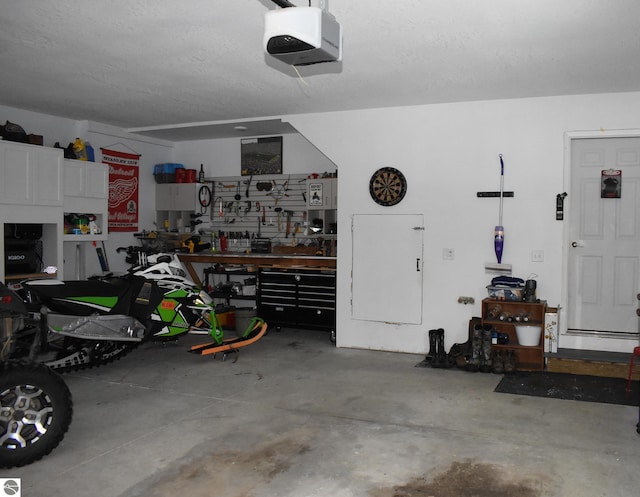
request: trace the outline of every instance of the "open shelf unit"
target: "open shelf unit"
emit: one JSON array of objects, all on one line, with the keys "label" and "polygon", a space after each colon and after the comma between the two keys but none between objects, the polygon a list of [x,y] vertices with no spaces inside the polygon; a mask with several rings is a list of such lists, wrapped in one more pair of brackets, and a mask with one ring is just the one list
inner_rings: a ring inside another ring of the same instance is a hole
[{"label": "open shelf unit", "polygon": [[[501,350],[514,350],[516,357],[516,369],[522,371],[542,371],[544,367],[544,354],[543,335],[545,322],[546,302],[542,301],[534,303],[515,301],[496,300],[487,298],[482,301],[482,325],[487,324],[493,326],[499,332],[508,334],[509,338],[508,344],[502,345],[493,344],[491,348]],[[520,345],[517,338],[515,325],[527,325],[537,329],[539,333],[538,345]]]}]

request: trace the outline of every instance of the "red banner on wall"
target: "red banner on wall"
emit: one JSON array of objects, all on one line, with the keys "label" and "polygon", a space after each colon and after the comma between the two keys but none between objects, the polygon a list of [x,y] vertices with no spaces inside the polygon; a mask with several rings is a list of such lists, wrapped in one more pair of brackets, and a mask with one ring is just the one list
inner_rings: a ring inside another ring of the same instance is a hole
[{"label": "red banner on wall", "polygon": [[126,232],[138,230],[138,197],[139,175],[138,163],[140,155],[127,152],[123,152],[102,148],[102,162],[109,165],[109,194],[108,201],[109,213],[108,226],[109,232]]}]

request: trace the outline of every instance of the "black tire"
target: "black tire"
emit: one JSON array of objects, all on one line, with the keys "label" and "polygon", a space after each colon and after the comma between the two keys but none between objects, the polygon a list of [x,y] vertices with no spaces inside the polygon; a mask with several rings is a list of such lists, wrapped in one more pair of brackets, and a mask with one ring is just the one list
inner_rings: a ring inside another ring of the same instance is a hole
[{"label": "black tire", "polygon": [[38,460],[52,451],[61,442],[71,423],[73,411],[72,399],[68,388],[61,376],[42,364],[31,362],[9,361],[0,365],[0,468],[8,468],[26,465]]}]

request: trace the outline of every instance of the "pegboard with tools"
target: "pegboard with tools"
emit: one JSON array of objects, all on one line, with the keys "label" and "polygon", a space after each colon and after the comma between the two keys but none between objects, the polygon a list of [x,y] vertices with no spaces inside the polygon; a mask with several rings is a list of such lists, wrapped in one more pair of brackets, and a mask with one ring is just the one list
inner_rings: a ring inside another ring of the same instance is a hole
[{"label": "pegboard with tools", "polygon": [[[312,239],[308,236],[307,207],[306,197],[307,185],[307,174],[292,174],[290,175],[268,175],[206,178],[212,189],[212,201],[210,207],[210,229],[214,233],[224,232],[230,240],[249,240],[253,238],[263,238],[270,239],[274,245],[289,245],[308,244]],[[248,243],[227,247],[231,251],[242,251]]]}]

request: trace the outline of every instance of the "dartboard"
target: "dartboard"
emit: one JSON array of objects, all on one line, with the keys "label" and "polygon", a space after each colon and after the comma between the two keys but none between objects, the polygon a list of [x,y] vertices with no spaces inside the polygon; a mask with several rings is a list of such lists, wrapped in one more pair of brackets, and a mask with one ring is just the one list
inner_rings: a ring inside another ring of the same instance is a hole
[{"label": "dartboard", "polygon": [[407,189],[407,182],[403,174],[398,170],[392,167],[384,167],[379,169],[372,175],[369,186],[370,194],[373,200],[377,203],[384,206],[392,206],[398,204],[405,196]]}]

